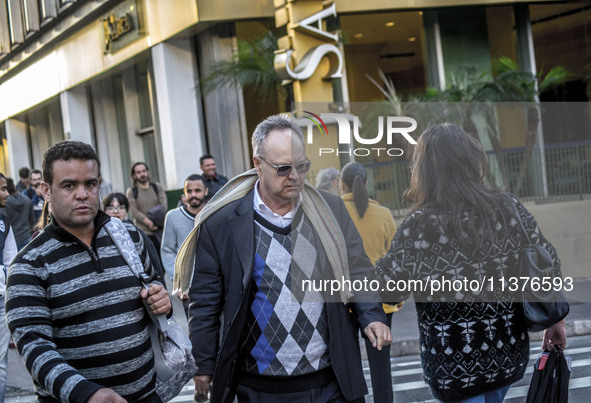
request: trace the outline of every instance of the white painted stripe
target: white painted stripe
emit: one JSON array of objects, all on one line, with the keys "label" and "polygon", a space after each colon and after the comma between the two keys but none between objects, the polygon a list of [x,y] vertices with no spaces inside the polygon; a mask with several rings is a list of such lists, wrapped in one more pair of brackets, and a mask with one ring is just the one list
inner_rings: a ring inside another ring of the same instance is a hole
[{"label": "white painted stripe", "polygon": [[[571,368],[581,367],[586,366],[591,366],[591,359],[584,359],[580,360],[573,360],[571,363]],[[531,362],[528,366],[525,373],[529,374],[533,373],[534,368],[534,362]]]},{"label": "white painted stripe", "polygon": [[[580,347],[582,348],[570,349],[565,349],[564,353],[571,356],[577,354],[585,353],[589,353],[591,352],[591,348],[589,347]],[[542,352],[541,349],[537,349],[539,350],[534,354],[530,354],[530,359],[533,360],[537,359],[538,355]]]},{"label": "white painted stripe", "polygon": [[410,390],[414,390],[418,389],[429,388],[429,386],[423,381],[416,381],[414,382],[410,382],[402,383],[398,384],[394,383],[393,388],[394,392]]},{"label": "white painted stripe", "polygon": [[[415,390],[425,388],[429,388],[427,384],[423,382],[409,382],[402,384],[394,384],[394,392],[409,390]],[[527,396],[529,385],[523,386],[512,386],[509,390],[506,396],[506,399],[517,398],[521,398]],[[582,388],[591,387],[591,376],[588,377],[576,378],[570,380],[569,386],[569,390],[572,390]],[[424,402],[435,402],[438,400],[430,400]]]},{"label": "white painted stripe", "polygon": [[393,377],[399,377],[411,375],[422,374],[423,372],[422,366],[421,368],[417,368],[405,370],[392,371],[392,373]]},{"label": "white painted stripe", "polygon": [[407,362],[395,362],[392,367],[393,368],[402,367],[417,366],[421,366],[421,361],[419,360],[415,361]]},{"label": "white painted stripe", "polygon": [[[576,378],[570,380],[569,385],[569,391],[572,390],[581,388],[590,387],[591,385],[591,376],[588,377]],[[525,385],[527,386],[511,387],[506,395],[506,399],[515,398],[519,398],[527,396],[528,391],[529,389],[529,385]]]}]

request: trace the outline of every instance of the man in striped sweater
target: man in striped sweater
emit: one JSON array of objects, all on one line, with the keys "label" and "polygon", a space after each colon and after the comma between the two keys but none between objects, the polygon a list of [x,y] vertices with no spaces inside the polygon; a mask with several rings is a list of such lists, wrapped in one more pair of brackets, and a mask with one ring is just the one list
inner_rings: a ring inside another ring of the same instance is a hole
[{"label": "man in striped sweater", "polygon": [[[67,141],[57,144],[48,150],[43,159],[43,195],[51,204],[51,224],[20,252],[11,264],[8,275],[6,298],[7,321],[20,354],[34,380],[38,401],[45,402],[65,401],[74,402],[122,402],[129,401],[160,402],[154,391],[155,383],[154,359],[147,327],[149,320],[144,304],[155,314],[170,314],[171,306],[167,291],[159,283],[152,283],[149,290],[143,290],[139,281],[133,274],[104,228],[110,217],[99,210],[99,181],[100,163],[97,155],[90,145],[74,141]],[[147,273],[152,281],[157,278],[144,247],[143,240],[133,225],[126,225],[129,233],[135,243]]]}]

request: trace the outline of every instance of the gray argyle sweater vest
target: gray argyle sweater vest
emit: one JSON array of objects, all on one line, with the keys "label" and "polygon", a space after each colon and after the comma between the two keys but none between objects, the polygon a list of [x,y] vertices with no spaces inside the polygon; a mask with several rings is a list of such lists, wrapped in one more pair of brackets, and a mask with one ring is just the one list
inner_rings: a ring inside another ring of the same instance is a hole
[{"label": "gray argyle sweater vest", "polygon": [[321,278],[315,239],[315,231],[300,209],[290,226],[282,228],[273,225],[255,212],[255,241],[256,249],[250,300],[240,353],[239,367],[251,375],[279,376],[296,376],[310,374],[329,367],[328,340],[328,324],[325,304],[320,293],[302,290],[301,280]]}]

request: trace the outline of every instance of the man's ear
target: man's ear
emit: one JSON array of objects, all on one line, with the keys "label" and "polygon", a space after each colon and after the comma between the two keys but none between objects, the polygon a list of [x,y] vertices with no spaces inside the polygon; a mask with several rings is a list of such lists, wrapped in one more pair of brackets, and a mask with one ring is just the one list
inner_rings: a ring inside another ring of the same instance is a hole
[{"label": "man's ear", "polygon": [[207,196],[208,192],[208,188],[206,187],[205,186],[204,195],[205,196]]},{"label": "man's ear", "polygon": [[253,160],[254,166],[257,172],[260,172],[260,162],[258,158],[257,157],[253,157]]},{"label": "man's ear", "polygon": [[49,202],[51,199],[51,186],[47,183],[44,181],[43,180],[40,184],[42,194],[45,201]]}]

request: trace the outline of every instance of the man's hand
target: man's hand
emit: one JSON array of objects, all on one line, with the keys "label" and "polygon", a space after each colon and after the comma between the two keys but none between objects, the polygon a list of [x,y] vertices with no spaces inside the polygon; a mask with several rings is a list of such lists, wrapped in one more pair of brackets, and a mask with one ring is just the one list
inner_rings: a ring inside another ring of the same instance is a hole
[{"label": "man's hand", "polygon": [[114,391],[111,389],[105,388],[101,388],[92,395],[88,401],[88,403],[126,403],[127,401]]},{"label": "man's hand", "polygon": [[364,330],[364,334],[368,337],[374,348],[377,348],[378,351],[381,351],[382,347],[390,344],[392,340],[390,329],[382,322],[371,322]]},{"label": "man's hand", "polygon": [[183,294],[180,290],[178,292],[177,290],[176,296],[181,300],[188,300],[189,298],[188,292]]},{"label": "man's hand", "polygon": [[563,350],[564,350],[566,346],[565,319],[557,323],[544,331],[543,343],[542,348],[548,350],[553,350],[555,345],[556,346]]},{"label": "man's hand", "polygon": [[143,221],[144,225],[149,228],[151,229],[155,226],[152,220],[151,220],[147,217],[145,217]]},{"label": "man's hand", "polygon": [[162,314],[168,315],[168,314],[172,308],[168,292],[162,285],[158,284],[151,284],[149,290],[142,289],[140,296],[145,299],[151,310],[153,314],[157,315]]},{"label": "man's hand", "polygon": [[211,383],[212,375],[198,375],[193,377],[193,378],[195,385],[196,394],[201,395],[207,395],[207,394],[211,389]]}]

